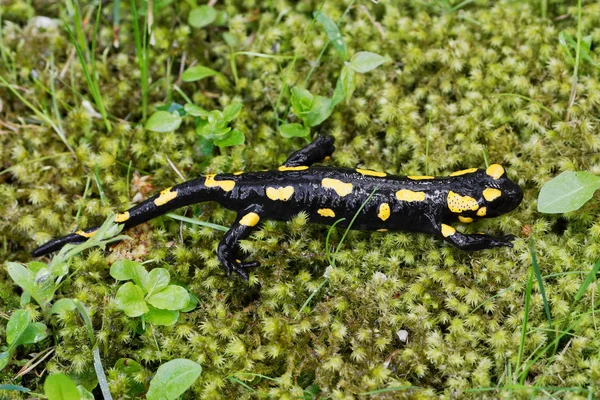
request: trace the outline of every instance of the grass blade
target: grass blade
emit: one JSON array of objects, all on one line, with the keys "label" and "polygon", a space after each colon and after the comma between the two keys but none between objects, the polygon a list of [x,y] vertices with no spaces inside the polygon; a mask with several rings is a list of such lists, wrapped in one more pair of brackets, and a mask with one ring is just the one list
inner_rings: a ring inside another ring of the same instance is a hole
[{"label": "grass blade", "polygon": [[553,326],[552,318],[550,313],[549,304],[545,291],[542,278],[540,269],[537,260],[537,258],[534,247],[534,241],[531,237],[529,246],[530,248],[530,252],[532,260],[532,264],[536,279],[538,283],[539,289],[543,300],[544,308],[550,326]]}]

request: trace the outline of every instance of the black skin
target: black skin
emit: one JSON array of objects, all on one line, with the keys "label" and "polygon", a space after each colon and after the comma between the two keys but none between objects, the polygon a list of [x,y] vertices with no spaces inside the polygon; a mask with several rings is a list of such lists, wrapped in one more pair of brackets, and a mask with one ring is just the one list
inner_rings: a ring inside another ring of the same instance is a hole
[{"label": "black skin", "polygon": [[[372,171],[319,167],[308,167],[329,157],[335,150],[333,137],[319,136],[315,141],[290,156],[281,168],[275,171],[222,174],[194,179],[170,188],[117,216],[116,222],[123,222],[125,230],[180,207],[206,201],[215,201],[227,208],[237,212],[236,220],[220,242],[217,252],[218,258],[228,273],[235,272],[248,280],[248,269],[260,264],[241,260],[238,250],[239,241],[248,237],[263,219],[288,221],[300,212],[307,212],[310,222],[330,225],[340,219],[344,219],[338,226],[346,227],[364,203],[351,228],[359,230],[382,230],[420,232],[434,235],[463,250],[480,250],[503,246],[512,247],[513,235],[493,236],[485,234],[463,234],[448,226],[461,218],[461,222],[498,216],[515,209],[520,203],[524,195],[518,185],[507,178],[503,168],[496,164],[486,169],[474,169],[456,176],[440,177],[406,177],[375,173],[381,176],[372,176]],[[94,227],[53,240],[34,250],[31,255],[40,256],[58,250],[67,243],[84,241],[99,227]],[[468,210],[452,211],[447,203],[450,192],[466,197],[472,207]],[[483,194],[488,187],[501,195],[488,201]],[[417,192],[417,199],[396,196],[399,191],[410,194]],[[329,187],[333,181],[341,184],[337,189]],[[387,203],[389,212],[382,212],[382,203]],[[119,216],[128,216],[119,221]]]}]

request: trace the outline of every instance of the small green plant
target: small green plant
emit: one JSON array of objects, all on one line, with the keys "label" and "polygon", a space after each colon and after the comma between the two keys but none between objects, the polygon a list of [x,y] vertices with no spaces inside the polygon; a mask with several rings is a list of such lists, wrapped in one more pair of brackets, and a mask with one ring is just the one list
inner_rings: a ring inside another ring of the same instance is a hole
[{"label": "small green plant", "polygon": [[177,398],[187,390],[196,380],[200,375],[202,371],[202,367],[197,363],[193,361],[185,359],[174,359],[160,366],[150,383],[149,391],[145,397],[149,400],[173,400]]},{"label": "small green plant", "polygon": [[585,203],[591,199],[594,193],[600,186],[600,177],[594,175],[585,171],[576,172],[570,171],[565,171],[542,186],[538,199],[538,211],[545,213],[564,213],[574,211],[582,207]]},{"label": "small green plant", "polygon": [[8,322],[6,329],[6,340],[8,347],[0,355],[0,370],[7,366],[16,350],[17,346],[37,343],[47,337],[47,329],[46,325],[40,322],[32,322],[29,310],[15,310]]},{"label": "small green plant", "polygon": [[48,400],[81,400],[94,399],[93,393],[91,393],[81,385],[76,385],[71,378],[64,374],[60,373],[61,374],[52,374],[47,377],[44,383],[44,394]]},{"label": "small green plant", "polygon": [[184,312],[191,311],[197,304],[196,299],[183,287],[176,285],[170,285],[170,275],[167,269],[161,268],[156,268],[149,272],[140,263],[129,260],[120,260],[111,265],[110,276],[119,281],[133,281],[123,284],[118,290],[116,296],[117,308],[121,310],[129,317],[137,317],[142,316],[144,321],[152,324],[168,326],[174,324],[178,319],[180,311]]},{"label": "small green plant", "polygon": [[132,359],[128,358],[120,358],[115,364],[114,369],[120,373],[126,376],[126,382],[127,388],[126,392],[128,396],[133,397],[145,392],[145,386],[143,382],[139,382],[136,378],[143,370],[142,366],[136,361]]}]

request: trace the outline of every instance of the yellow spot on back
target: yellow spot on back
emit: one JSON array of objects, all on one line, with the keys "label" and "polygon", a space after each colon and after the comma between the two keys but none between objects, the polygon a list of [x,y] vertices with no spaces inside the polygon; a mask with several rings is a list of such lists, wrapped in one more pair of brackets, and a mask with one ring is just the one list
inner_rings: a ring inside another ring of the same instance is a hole
[{"label": "yellow spot on back", "polygon": [[501,196],[502,192],[500,190],[492,188],[486,188],[483,192],[483,197],[488,201],[492,201],[497,198]]},{"label": "yellow spot on back", "polygon": [[335,217],[335,213],[332,209],[326,208],[322,208],[317,211],[318,214],[324,217]]},{"label": "yellow spot on back", "polygon": [[463,223],[471,223],[473,222],[473,218],[469,217],[458,216],[459,221]]},{"label": "yellow spot on back", "polygon": [[407,176],[409,179],[414,180],[419,180],[434,179],[434,176],[426,176],[421,175],[417,176]]},{"label": "yellow spot on back", "polygon": [[503,167],[501,165],[497,164],[491,164],[486,170],[487,175],[488,175],[494,178],[494,179],[498,179],[503,175],[505,171]]},{"label": "yellow spot on back", "polygon": [[287,186],[285,187],[278,187],[280,188],[268,187],[266,190],[266,194],[268,198],[274,201],[282,200],[280,201],[286,201],[290,199],[294,192],[294,188],[291,186]]},{"label": "yellow spot on back", "polygon": [[378,217],[383,221],[386,221],[390,216],[391,212],[390,207],[388,203],[382,203],[379,207]]},{"label": "yellow spot on back", "polygon": [[381,172],[363,169],[356,169],[357,172],[363,175],[367,176],[384,177],[387,175],[385,172]]},{"label": "yellow spot on back", "polygon": [[487,208],[485,207],[481,207],[477,212],[477,216],[482,217],[486,216]]},{"label": "yellow spot on back", "polygon": [[425,192],[408,190],[404,189],[396,192],[396,196],[398,200],[406,201],[410,202],[419,201],[424,201],[425,197]]},{"label": "yellow spot on back", "polygon": [[130,215],[128,211],[121,213],[119,213],[115,218],[115,222],[117,222],[118,223],[127,221],[130,217]]},{"label": "yellow spot on back", "polygon": [[206,187],[219,187],[223,190],[227,192],[231,191],[234,187],[235,185],[235,181],[231,180],[220,180],[218,181],[214,179],[216,175],[214,174],[209,174],[211,175],[206,175],[206,179],[205,184]]},{"label": "yellow spot on back", "polygon": [[353,186],[351,183],[345,183],[339,180],[335,179],[327,178],[322,179],[322,186],[326,188],[334,189],[340,197],[344,197],[352,192]]},{"label": "yellow spot on back", "polygon": [[376,231],[381,232],[386,232],[389,230],[387,229],[383,228],[385,229],[379,229]]},{"label": "yellow spot on back", "polygon": [[254,226],[260,221],[260,219],[259,215],[253,212],[250,212],[240,219],[239,223],[242,225],[247,226],[253,227]]},{"label": "yellow spot on back", "polygon": [[456,233],[456,230],[452,227],[448,225],[444,224],[442,224],[441,228],[441,232],[444,237],[447,237],[452,235]]},{"label": "yellow spot on back", "polygon": [[177,197],[177,191],[171,192],[171,187],[170,187],[161,191],[159,197],[157,197],[154,201],[155,205],[160,206],[161,206],[167,203]]},{"label": "yellow spot on back", "polygon": [[309,168],[308,166],[301,166],[291,167],[285,166],[281,166],[277,169],[280,171],[300,171],[305,170]]},{"label": "yellow spot on back", "polygon": [[75,233],[81,236],[86,238],[90,238],[96,234],[96,231],[89,232],[85,232],[82,230],[80,230]]},{"label": "yellow spot on back", "polygon": [[470,173],[477,171],[477,168],[472,168],[468,169],[453,172],[448,176],[458,176]]},{"label": "yellow spot on back", "polygon": [[326,162],[330,160],[332,158],[330,156],[326,156],[323,161],[324,162]]},{"label": "yellow spot on back", "polygon": [[460,213],[466,211],[474,211],[478,209],[479,205],[476,199],[468,196],[462,196],[452,191],[449,191],[447,199],[447,204],[450,211],[454,213]]},{"label": "yellow spot on back", "polygon": [[234,172],[233,175],[237,175],[235,176],[243,174],[243,171],[236,171],[238,172]]}]

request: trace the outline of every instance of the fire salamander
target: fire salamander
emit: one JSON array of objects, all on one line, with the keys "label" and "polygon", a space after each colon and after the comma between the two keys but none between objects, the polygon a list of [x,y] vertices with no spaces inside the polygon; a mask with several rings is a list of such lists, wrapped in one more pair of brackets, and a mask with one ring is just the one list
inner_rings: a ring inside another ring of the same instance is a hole
[{"label": "fire salamander", "polygon": [[[311,222],[330,225],[341,218],[346,219],[338,225],[345,228],[372,192],[371,197],[360,211],[351,228],[361,230],[422,232],[434,235],[463,250],[479,250],[502,246],[512,247],[513,235],[495,236],[484,234],[462,234],[450,225],[455,222],[470,223],[477,219],[495,217],[515,209],[521,202],[523,194],[519,186],[508,178],[502,165],[494,164],[485,169],[473,168],[454,172],[446,177],[422,176],[396,176],[366,169],[346,169],[311,166],[330,157],[335,148],[333,137],[319,136],[315,141],[293,154],[276,171],[254,172],[236,172],[232,174],[207,175],[166,189],[136,206],[116,216],[115,221],[124,224],[125,230],[180,207],[206,201],[215,201],[237,213],[237,218],[218,246],[217,257],[229,274],[234,271],[247,280],[249,268],[258,266],[257,262],[243,261],[238,253],[239,241],[246,238],[263,219],[288,220],[300,212],[306,212]],[[31,255],[40,256],[57,250],[67,243],[84,241],[95,233],[96,227],[79,231],[51,241],[34,250]]]}]

